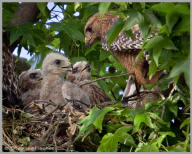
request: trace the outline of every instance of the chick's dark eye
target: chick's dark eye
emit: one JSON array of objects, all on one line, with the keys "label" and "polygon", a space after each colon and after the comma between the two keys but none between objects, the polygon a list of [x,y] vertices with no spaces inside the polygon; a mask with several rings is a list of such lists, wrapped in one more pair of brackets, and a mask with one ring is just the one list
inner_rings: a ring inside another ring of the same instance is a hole
[{"label": "chick's dark eye", "polygon": [[77,73],[78,69],[78,67],[76,67],[72,69],[72,73],[75,74],[73,73]]},{"label": "chick's dark eye", "polygon": [[28,76],[32,79],[35,79],[37,74],[38,73],[32,73]]},{"label": "chick's dark eye", "polygon": [[59,60],[55,60],[56,65],[60,65],[61,61]]}]

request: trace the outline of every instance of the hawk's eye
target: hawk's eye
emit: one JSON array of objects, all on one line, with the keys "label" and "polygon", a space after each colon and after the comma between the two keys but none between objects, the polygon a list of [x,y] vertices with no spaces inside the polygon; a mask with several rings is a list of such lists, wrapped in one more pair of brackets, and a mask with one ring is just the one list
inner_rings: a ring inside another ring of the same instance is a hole
[{"label": "hawk's eye", "polygon": [[90,27],[89,27],[85,30],[88,32],[92,32],[92,28]]},{"label": "hawk's eye", "polygon": [[77,73],[78,69],[78,67],[76,67],[72,69],[72,73],[75,74],[73,73]]},{"label": "hawk's eye", "polygon": [[29,77],[32,79],[35,79],[37,74],[38,73],[30,73]]},{"label": "hawk's eye", "polygon": [[57,60],[59,59],[55,60],[55,64],[58,65],[62,64],[61,63],[61,60]]}]

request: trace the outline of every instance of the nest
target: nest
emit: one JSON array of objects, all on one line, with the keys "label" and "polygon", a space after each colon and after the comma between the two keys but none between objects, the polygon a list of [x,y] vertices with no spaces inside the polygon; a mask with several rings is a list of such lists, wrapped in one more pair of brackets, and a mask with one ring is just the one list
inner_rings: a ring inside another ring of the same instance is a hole
[{"label": "nest", "polygon": [[91,142],[89,137],[83,142],[81,142],[81,136],[77,141],[73,142],[78,133],[80,128],[81,127],[75,123],[83,118],[88,115],[88,111],[81,112],[78,110],[73,108],[69,103],[62,106],[60,105],[55,105],[51,102],[48,104],[53,106],[53,109],[50,113],[46,112],[44,104],[39,103],[43,101],[34,101],[22,110],[18,109],[3,107],[3,151],[17,152],[34,151],[41,151],[43,152],[48,151],[53,152],[62,151],[66,151],[70,152],[75,151],[89,151],[89,149],[96,150],[98,146]]}]

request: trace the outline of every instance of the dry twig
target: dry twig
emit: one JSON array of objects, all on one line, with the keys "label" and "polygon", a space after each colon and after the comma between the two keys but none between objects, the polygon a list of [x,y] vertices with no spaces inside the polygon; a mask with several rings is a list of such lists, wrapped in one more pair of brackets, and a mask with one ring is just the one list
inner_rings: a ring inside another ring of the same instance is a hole
[{"label": "dry twig", "polygon": [[166,101],[170,99],[173,93],[177,88],[177,87],[178,86],[174,85],[170,92],[168,96],[164,101],[161,106],[163,106],[161,115],[161,119],[165,118],[164,117],[165,111],[165,103],[168,102]]}]

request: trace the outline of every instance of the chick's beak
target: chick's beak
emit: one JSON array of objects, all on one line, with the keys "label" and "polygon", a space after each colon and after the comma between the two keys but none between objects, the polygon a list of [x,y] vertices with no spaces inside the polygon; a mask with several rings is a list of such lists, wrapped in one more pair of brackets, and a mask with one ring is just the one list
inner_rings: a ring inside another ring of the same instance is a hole
[{"label": "chick's beak", "polygon": [[81,71],[82,73],[85,69],[86,70],[90,71],[91,70],[91,66],[90,63],[87,63],[83,69]]},{"label": "chick's beak", "polygon": [[72,71],[72,64],[70,63],[69,62],[67,66],[63,66],[62,68],[66,68],[68,72],[69,71]]}]

